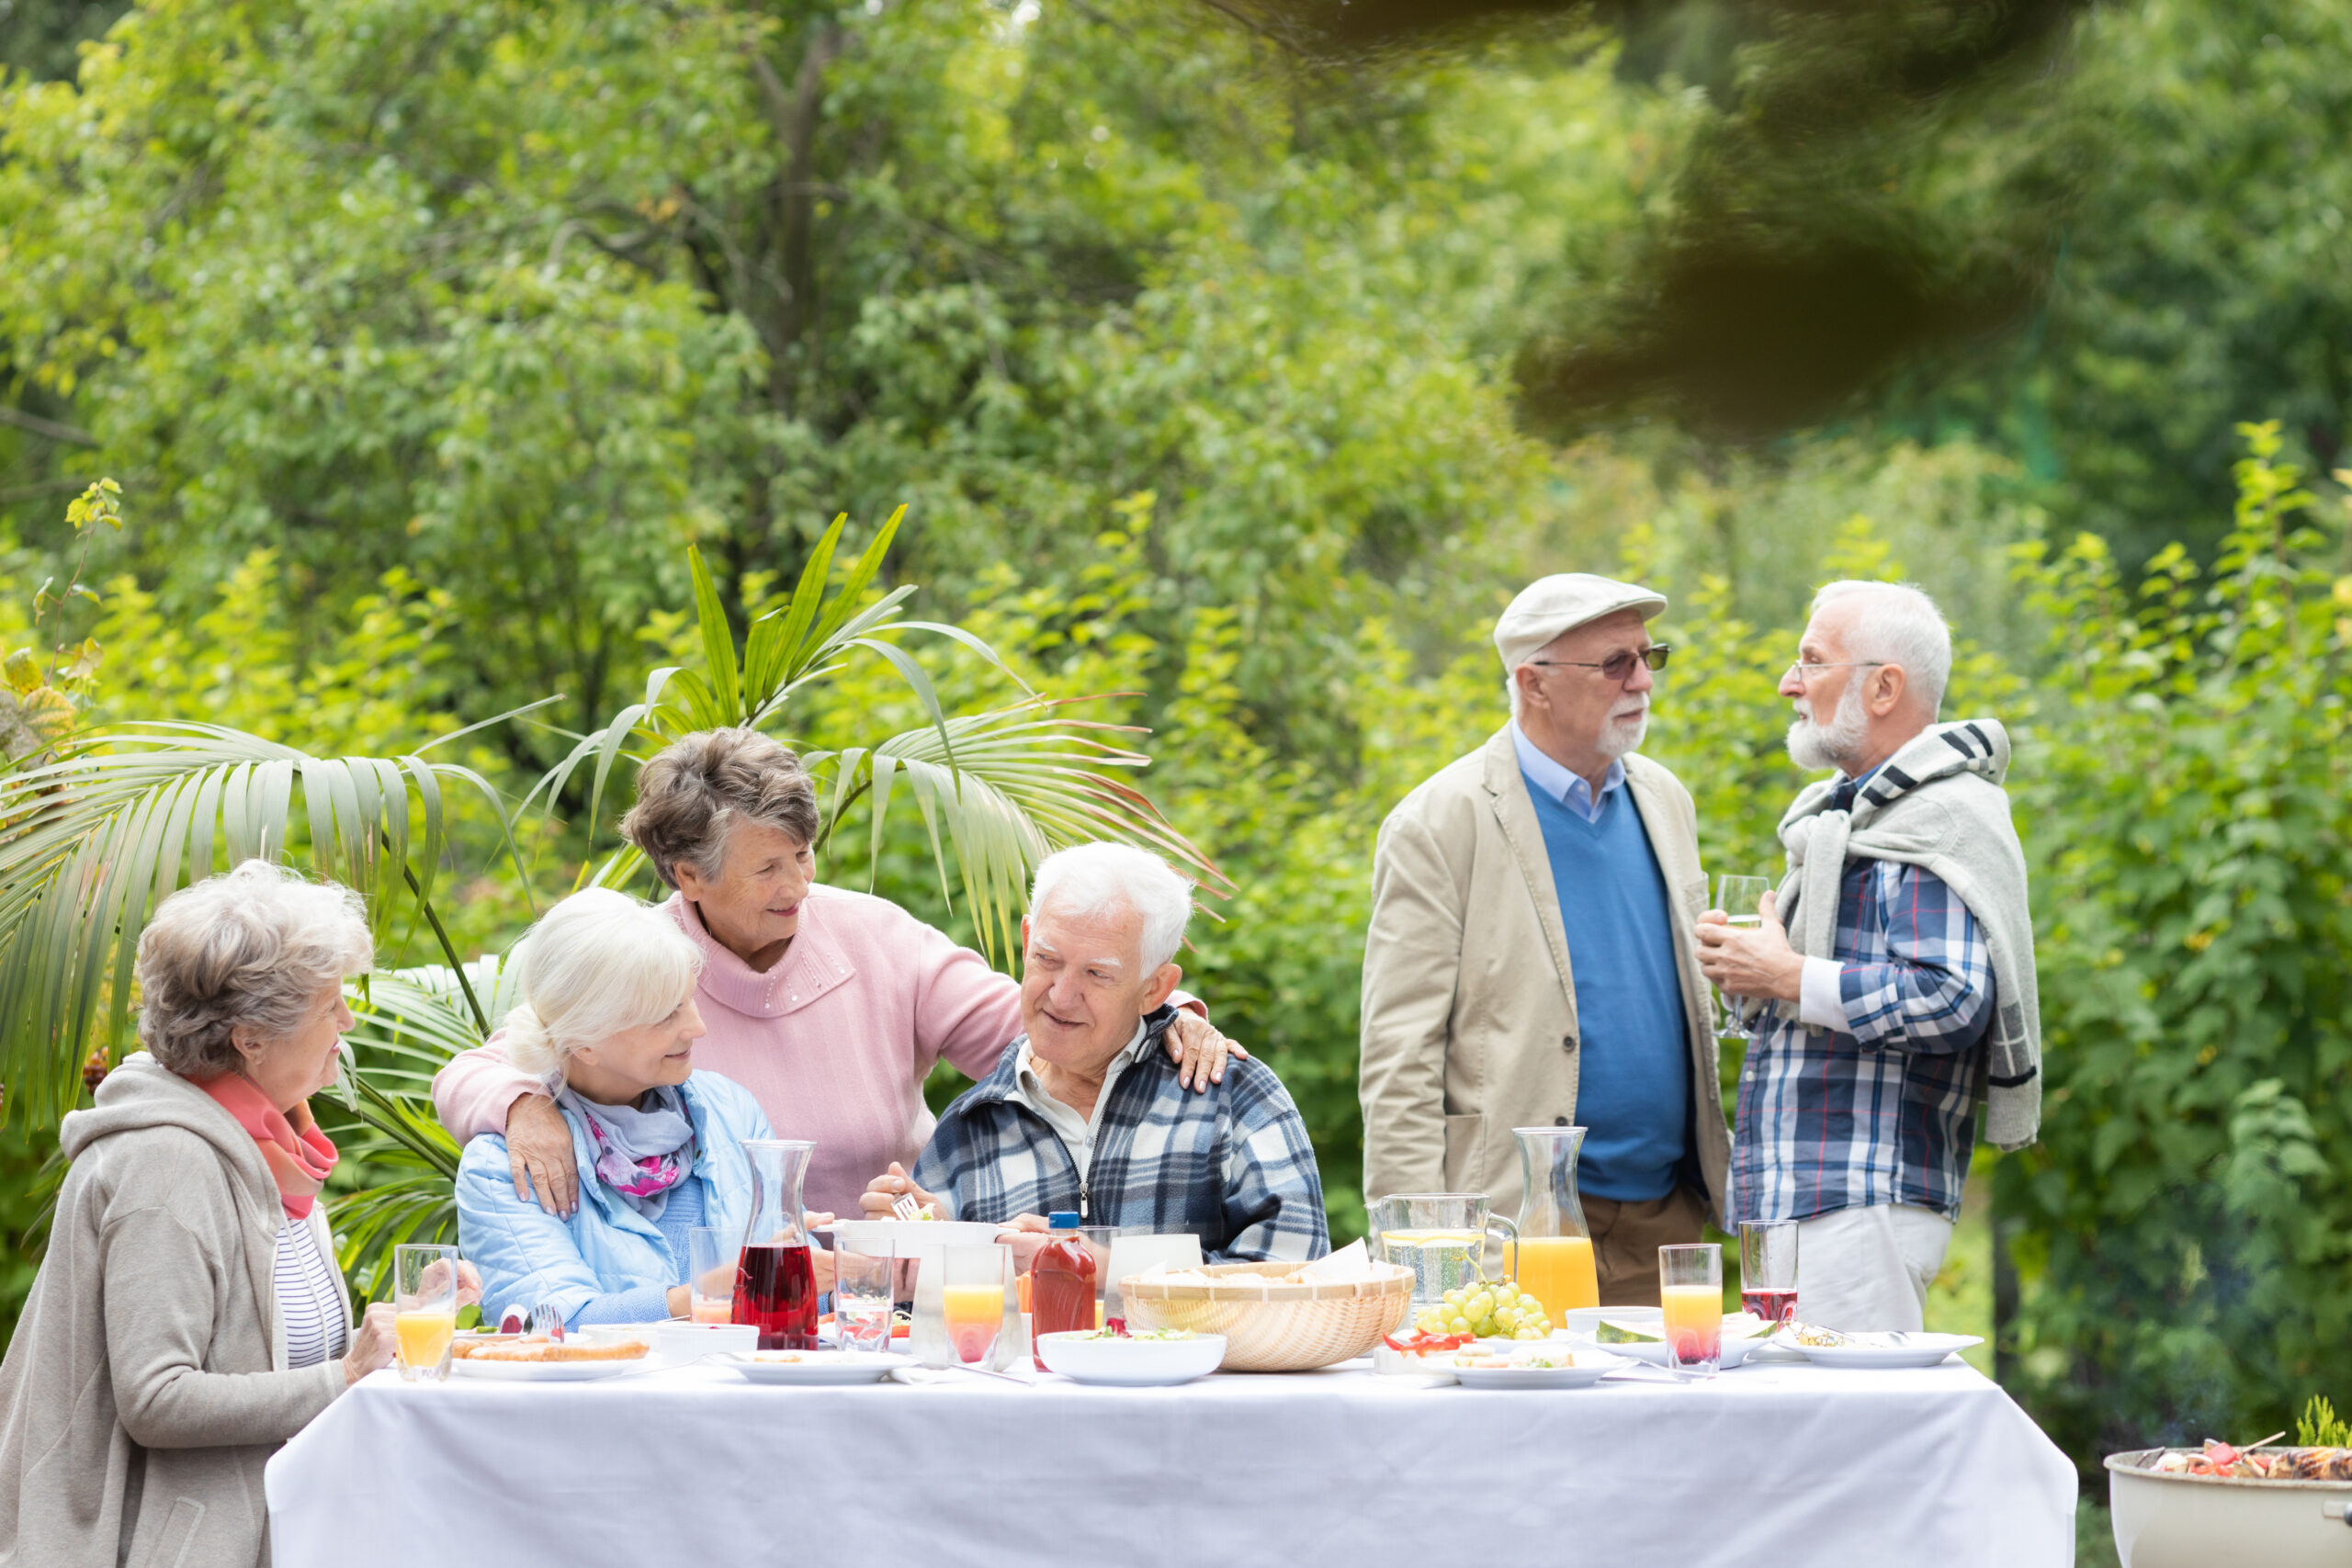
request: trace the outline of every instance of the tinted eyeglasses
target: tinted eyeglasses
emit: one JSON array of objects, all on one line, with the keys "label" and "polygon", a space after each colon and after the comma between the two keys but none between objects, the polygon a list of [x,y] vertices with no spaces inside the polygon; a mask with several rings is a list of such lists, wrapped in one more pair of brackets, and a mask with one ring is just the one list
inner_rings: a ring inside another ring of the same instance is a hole
[{"label": "tinted eyeglasses", "polygon": [[1599,662],[1561,660],[1532,660],[1526,662],[1544,667],[1575,667],[1599,670],[1608,681],[1623,684],[1629,678],[1637,660],[1654,672],[1667,668],[1671,651],[1671,646],[1661,643],[1653,645],[1640,652],[1620,651]]}]

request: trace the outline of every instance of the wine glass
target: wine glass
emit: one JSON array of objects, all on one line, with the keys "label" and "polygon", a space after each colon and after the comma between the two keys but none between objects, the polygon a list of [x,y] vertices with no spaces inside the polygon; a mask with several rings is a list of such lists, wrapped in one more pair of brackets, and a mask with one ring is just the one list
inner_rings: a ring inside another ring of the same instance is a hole
[{"label": "wine glass", "polygon": [[[1714,908],[1725,913],[1729,926],[1739,929],[1756,929],[1761,927],[1760,900],[1772,886],[1769,877],[1724,874],[1717,877]],[[1749,1028],[1740,1021],[1733,998],[1718,994],[1721,998],[1716,1032],[1719,1038],[1734,1039],[1747,1037]]]}]

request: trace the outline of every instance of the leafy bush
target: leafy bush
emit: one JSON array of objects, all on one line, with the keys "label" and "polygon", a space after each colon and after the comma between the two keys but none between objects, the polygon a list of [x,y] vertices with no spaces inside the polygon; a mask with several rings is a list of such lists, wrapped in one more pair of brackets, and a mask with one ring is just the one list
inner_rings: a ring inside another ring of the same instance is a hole
[{"label": "leafy bush", "polygon": [[2135,592],[2120,581],[2104,544],[2086,535],[2060,552],[2028,552],[2021,578],[2052,629],[2039,720],[2015,781],[2035,888],[2047,1078],[2043,1143],[1997,1167],[1997,1202],[2022,1287],[2009,1387],[2087,1471],[2103,1450],[2216,1435],[2249,1438],[2280,1425],[2315,1382],[2342,1387],[2352,1314],[2352,1193],[2327,1157],[2352,1135],[2345,1091],[2352,1054],[2352,581],[2319,565],[2332,541],[2280,450],[2276,425],[2248,426],[2233,526],[2208,581],[2178,546],[2154,558]]}]

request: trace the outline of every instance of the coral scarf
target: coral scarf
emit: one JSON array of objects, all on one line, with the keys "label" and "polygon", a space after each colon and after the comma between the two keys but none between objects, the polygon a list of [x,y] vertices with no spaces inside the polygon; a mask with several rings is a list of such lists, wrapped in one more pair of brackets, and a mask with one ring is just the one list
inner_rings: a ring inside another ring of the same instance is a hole
[{"label": "coral scarf", "polygon": [[306,1220],[339,1156],[334,1145],[316,1126],[306,1102],[297,1102],[290,1118],[275,1108],[255,1086],[240,1074],[230,1072],[198,1086],[233,1116],[256,1143],[277,1183],[286,1213],[295,1220]]}]

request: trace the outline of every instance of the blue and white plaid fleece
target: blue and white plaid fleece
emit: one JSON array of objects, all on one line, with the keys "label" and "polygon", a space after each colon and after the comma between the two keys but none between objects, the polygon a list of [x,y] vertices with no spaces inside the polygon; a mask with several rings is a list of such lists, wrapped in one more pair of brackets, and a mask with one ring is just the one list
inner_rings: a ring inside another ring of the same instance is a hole
[{"label": "blue and white plaid fleece", "polygon": [[1974,918],[1939,876],[1909,863],[1855,858],[1842,869],[1835,950],[1848,1031],[1809,1030],[1795,1021],[1796,1004],[1773,1002],[1761,1016],[1741,1071],[1732,1159],[1732,1212],[1737,1221],[1798,1220],[1849,1207],[1902,1203],[1956,1217],[1973,1148],[1984,1037],[1995,1009],[1990,954]]},{"label": "blue and white plaid fleece", "polygon": [[949,1105],[912,1173],[917,1184],[949,1201],[957,1219],[1002,1223],[1019,1213],[1077,1210],[1089,1224],[1145,1225],[1154,1232],[1195,1234],[1206,1262],[1314,1258],[1329,1251],[1318,1169],[1302,1117],[1272,1069],[1254,1059],[1228,1061],[1223,1082],[1200,1094],[1183,1088],[1161,1042],[1176,1010],[1165,1006],[1148,1017],[1145,1047],[1110,1089],[1084,1184],[1060,1136],[1031,1109],[1010,1099],[1026,1036],[1009,1044],[993,1073]]}]

